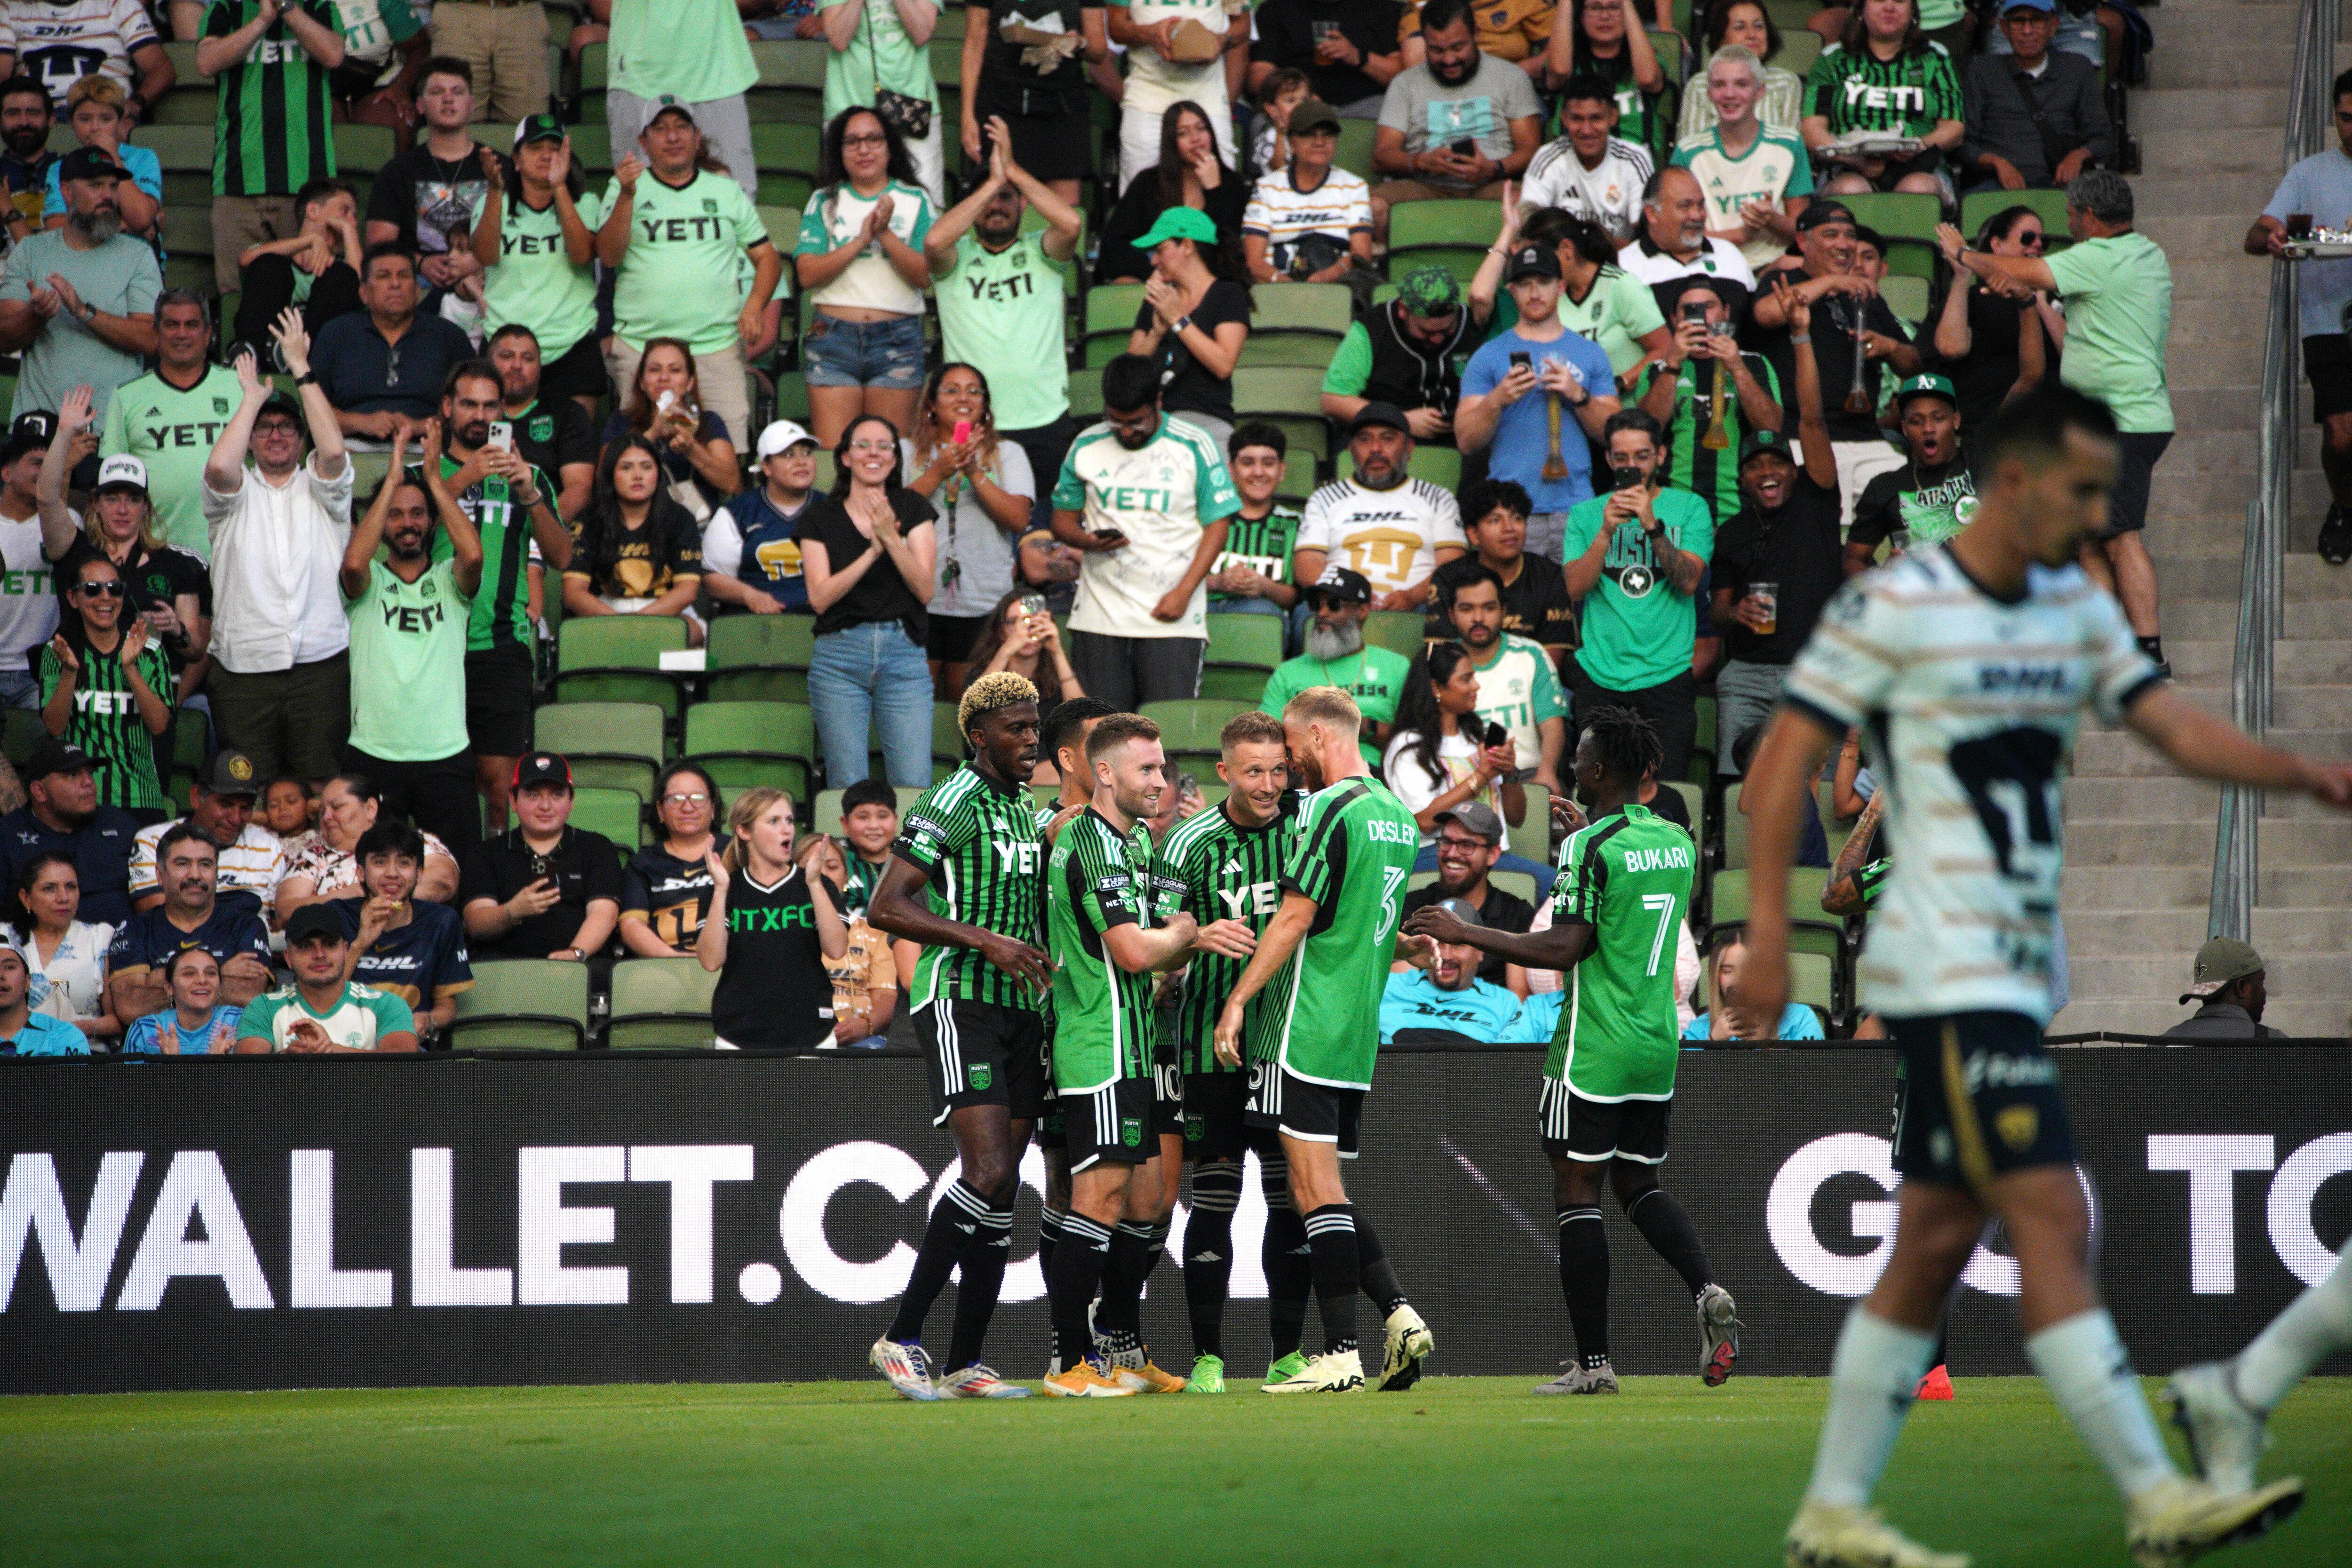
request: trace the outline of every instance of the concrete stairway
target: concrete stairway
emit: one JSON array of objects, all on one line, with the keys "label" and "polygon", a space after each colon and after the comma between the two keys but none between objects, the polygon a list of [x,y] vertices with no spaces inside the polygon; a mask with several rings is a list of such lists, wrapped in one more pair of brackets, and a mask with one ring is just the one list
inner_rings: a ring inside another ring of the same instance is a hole
[{"label": "concrete stairway", "polygon": [[[2270,265],[2242,254],[2240,241],[2278,180],[2296,7],[2263,0],[2165,0],[2147,13],[2157,39],[2149,87],[2133,95],[2131,121],[2142,142],[2145,173],[2133,180],[2139,227],[2167,249],[2176,287],[2168,371],[2179,431],[2158,471],[2148,540],[2159,571],[2166,650],[2185,692],[2226,714],[2245,511],[2255,477],[2256,390]],[[2188,1015],[2175,1004],[2205,933],[2218,790],[2179,778],[2127,732],[2085,728],[2067,795],[2065,911],[2073,999],[2053,1029],[2159,1032]],[[2306,801],[2273,799],[2261,829],[2261,889],[2252,938],[2268,963],[2269,1023],[2294,1035],[2343,1035],[2352,1016],[2352,823]],[[2301,423],[2291,549],[2286,563],[2287,640],[2279,647],[2273,741],[2318,756],[2352,756],[2352,568],[2329,568],[2311,550],[2326,501],[2314,428]]]}]

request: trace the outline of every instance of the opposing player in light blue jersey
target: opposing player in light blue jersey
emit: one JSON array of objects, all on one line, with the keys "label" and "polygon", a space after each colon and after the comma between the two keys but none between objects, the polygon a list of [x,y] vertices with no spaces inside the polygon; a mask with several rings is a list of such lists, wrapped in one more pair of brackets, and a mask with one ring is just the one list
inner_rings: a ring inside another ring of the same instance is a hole
[{"label": "opposing player in light blue jersey", "polygon": [[1931,1353],[1939,1313],[1990,1215],[2005,1221],[2020,1268],[2019,1318],[2028,1358],[2126,1499],[2129,1546],[2141,1565],[2172,1564],[2265,1531],[2302,1502],[2299,1479],[2233,1491],[2176,1471],[2085,1262],[2089,1221],[2055,1067],[2040,1037],[2051,1015],[2052,935],[2061,866],[2061,775],[2084,709],[2128,725],[2185,771],[2207,779],[2308,793],[2336,806],[2352,805],[2352,766],[2312,763],[2257,742],[2179,696],[2137,646],[2118,605],[2075,564],[2081,548],[2102,534],[2119,462],[2115,420],[2102,404],[2047,384],[2005,405],[1981,440],[1977,517],[1946,543],[1916,549],[1842,589],[1794,666],[1747,787],[1753,825],[1748,1004],[1772,1017],[1787,1000],[1788,880],[1803,800],[1830,747],[1858,723],[1882,788],[1893,866],[1858,967],[1863,1005],[1885,1017],[1903,1058],[1910,1090],[1894,1144],[1899,1216],[1894,1251],[1874,1291],[1850,1313],[1833,1358],[1831,1395],[1812,1480],[1787,1539],[1787,1561],[1811,1568],[1964,1568],[1968,1558],[1919,1547],[1867,1507]]}]

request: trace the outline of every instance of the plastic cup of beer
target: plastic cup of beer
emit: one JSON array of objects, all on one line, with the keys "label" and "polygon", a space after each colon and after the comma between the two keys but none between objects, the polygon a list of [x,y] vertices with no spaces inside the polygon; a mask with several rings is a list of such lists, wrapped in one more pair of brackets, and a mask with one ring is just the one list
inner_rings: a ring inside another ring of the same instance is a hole
[{"label": "plastic cup of beer", "polygon": [[1758,582],[1751,583],[1750,595],[1759,601],[1765,621],[1759,629],[1759,635],[1769,636],[1777,632],[1777,615],[1779,590],[1778,582]]}]

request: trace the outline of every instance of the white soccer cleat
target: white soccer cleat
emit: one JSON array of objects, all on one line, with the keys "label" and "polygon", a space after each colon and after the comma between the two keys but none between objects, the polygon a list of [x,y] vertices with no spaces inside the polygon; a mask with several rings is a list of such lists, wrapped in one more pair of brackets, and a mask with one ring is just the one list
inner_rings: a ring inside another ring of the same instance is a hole
[{"label": "white soccer cleat", "polygon": [[1352,1351],[1331,1352],[1311,1358],[1297,1374],[1282,1382],[1265,1384],[1263,1391],[1271,1394],[1341,1394],[1363,1390],[1365,1381],[1359,1352]]},{"label": "white soccer cleat", "polygon": [[2226,1493],[2200,1479],[2177,1476],[2126,1501],[2126,1521],[2128,1547],[2138,1568],[2172,1568],[2224,1547],[2260,1537],[2297,1511],[2305,1498],[2305,1482],[2298,1477],[2244,1492]]},{"label": "white soccer cleat", "polygon": [[1808,1499],[1789,1528],[1784,1540],[1784,1562],[1788,1568],[1971,1568],[1972,1559],[1966,1554],[1937,1552],[1908,1539],[1869,1508],[1823,1504]]},{"label": "white soccer cleat", "polygon": [[1540,1395],[1570,1394],[1574,1395],[1617,1394],[1620,1391],[1618,1377],[1607,1362],[1595,1368],[1586,1369],[1579,1362],[1571,1361],[1564,1364],[1568,1369],[1549,1382],[1537,1386],[1532,1392]]},{"label": "white soccer cleat", "polygon": [[1718,1284],[1708,1284],[1696,1300],[1696,1316],[1702,1341],[1702,1380],[1707,1387],[1720,1386],[1731,1373],[1738,1351],[1740,1323],[1736,1315],[1736,1304],[1730,1294]]},{"label": "white soccer cleat", "polygon": [[974,1363],[950,1373],[936,1383],[938,1397],[971,1399],[1017,1399],[1031,1396],[1028,1389],[1004,1381],[984,1363]]},{"label": "white soccer cleat", "polygon": [[1401,1391],[1411,1387],[1423,1374],[1423,1364],[1434,1350],[1433,1333],[1410,1304],[1402,1304],[1386,1318],[1383,1367],[1371,1387],[1383,1391]]},{"label": "white soccer cleat", "polygon": [[2173,1405],[2172,1421],[2184,1434],[2201,1475],[2208,1483],[2223,1493],[2241,1493],[2253,1490],[2257,1462],[2269,1443],[2264,1416],[2246,1406],[2236,1394],[2230,1363],[2209,1363],[2186,1367],[2172,1376],[2167,1392]]},{"label": "white soccer cleat", "polygon": [[909,1401],[934,1402],[941,1397],[930,1381],[929,1357],[919,1344],[896,1342],[886,1337],[877,1340],[869,1352],[869,1363],[883,1374],[896,1391]]}]

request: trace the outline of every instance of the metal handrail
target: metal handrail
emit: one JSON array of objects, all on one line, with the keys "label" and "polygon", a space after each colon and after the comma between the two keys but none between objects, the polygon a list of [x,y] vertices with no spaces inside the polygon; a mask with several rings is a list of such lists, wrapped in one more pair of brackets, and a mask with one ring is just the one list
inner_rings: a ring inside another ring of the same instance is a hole
[{"label": "metal handrail", "polygon": [[[2284,573],[2298,433],[2295,423],[2298,287],[2295,265],[2274,259],[2267,304],[2261,375],[2256,491],[2249,503],[2242,559],[2241,596],[2232,654],[2231,708],[2234,722],[2257,738],[2265,735],[2273,717],[2275,644],[2284,634]],[[2265,806],[2262,791],[2231,784],[2223,789],[2219,808],[2209,911],[2209,935],[2250,939],[2253,909],[2259,899],[2259,824]],[[2343,0],[2301,0],[2284,141],[2284,164],[2290,166],[2325,147],[2331,102],[2327,97]]]}]

